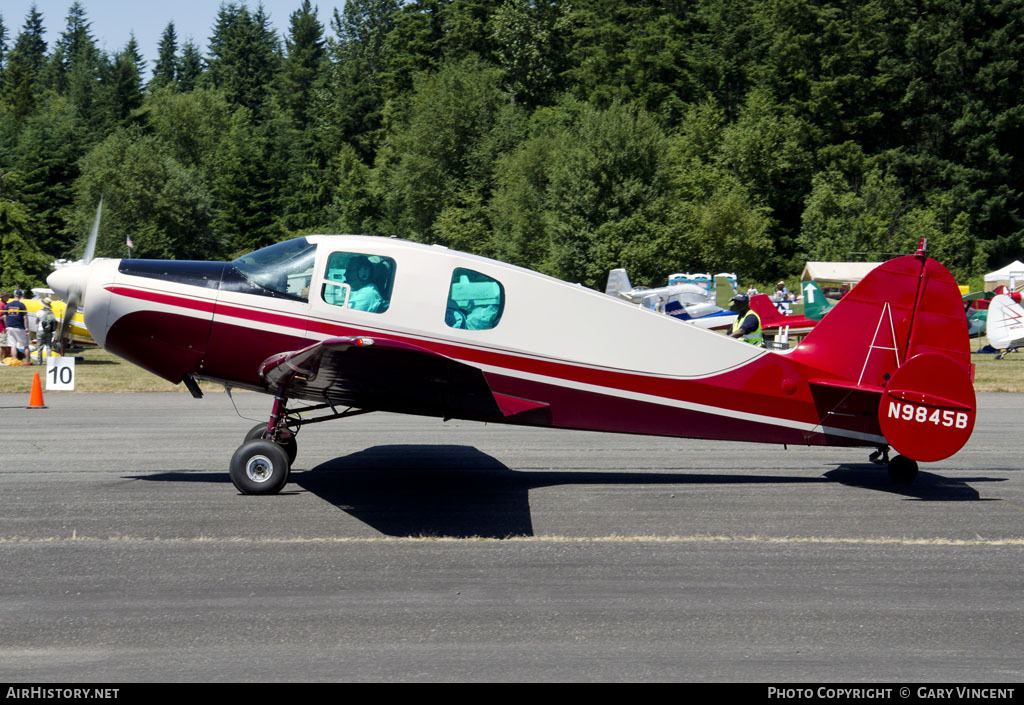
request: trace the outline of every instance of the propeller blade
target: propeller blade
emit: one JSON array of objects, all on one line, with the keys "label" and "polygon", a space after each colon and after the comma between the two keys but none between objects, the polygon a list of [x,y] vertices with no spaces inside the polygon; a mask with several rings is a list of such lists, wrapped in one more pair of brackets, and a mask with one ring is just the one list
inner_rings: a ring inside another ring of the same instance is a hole
[{"label": "propeller blade", "polygon": [[51,287],[63,294],[67,305],[60,324],[57,340],[62,354],[66,353],[73,318],[83,303],[83,282],[87,280],[87,265],[93,260],[101,220],[103,200],[101,196],[97,209],[93,225],[88,238],[80,265],[76,263],[53,273],[48,277]]},{"label": "propeller blade", "polygon": [[87,264],[92,261],[94,254],[101,218],[103,199],[101,196],[97,209],[93,225],[88,239],[86,245],[82,261]]},{"label": "propeller blade", "polygon": [[73,294],[69,294],[69,299],[62,318],[58,334],[58,344],[60,349],[61,355],[65,354],[70,336],[71,322],[78,309],[77,299],[81,296],[76,288]]}]

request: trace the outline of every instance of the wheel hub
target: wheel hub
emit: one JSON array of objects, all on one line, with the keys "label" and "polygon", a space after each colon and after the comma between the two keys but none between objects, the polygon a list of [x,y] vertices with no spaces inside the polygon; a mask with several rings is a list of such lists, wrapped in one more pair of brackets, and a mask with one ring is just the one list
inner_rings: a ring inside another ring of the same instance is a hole
[{"label": "wheel hub", "polygon": [[261,483],[268,481],[273,475],[273,463],[269,458],[263,455],[257,455],[252,457],[247,461],[245,470],[248,478],[254,482]]}]

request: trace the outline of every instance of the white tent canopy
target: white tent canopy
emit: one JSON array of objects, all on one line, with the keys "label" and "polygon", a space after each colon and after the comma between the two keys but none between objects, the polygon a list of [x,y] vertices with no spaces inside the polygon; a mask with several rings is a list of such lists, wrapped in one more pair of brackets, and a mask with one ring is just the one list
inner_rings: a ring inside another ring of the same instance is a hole
[{"label": "white tent canopy", "polygon": [[880,264],[880,262],[807,262],[801,277],[802,282],[811,280],[822,283],[855,284],[865,277],[868,273]]},{"label": "white tent canopy", "polygon": [[1000,269],[986,274],[984,278],[985,285],[984,287],[986,291],[993,291],[1000,285],[1009,287],[1009,281],[1011,273],[1015,275],[1017,291],[1024,289],[1024,264],[1019,259]]}]

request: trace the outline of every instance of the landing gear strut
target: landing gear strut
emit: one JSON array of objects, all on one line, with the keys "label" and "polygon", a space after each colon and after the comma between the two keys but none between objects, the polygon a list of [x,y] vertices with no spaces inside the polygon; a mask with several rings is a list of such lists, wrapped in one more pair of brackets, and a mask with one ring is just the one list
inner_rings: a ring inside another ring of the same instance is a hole
[{"label": "landing gear strut", "polygon": [[[296,433],[302,425],[369,413],[370,410],[348,408],[340,412],[330,400],[322,404],[305,407],[294,411],[287,408],[287,384],[281,386],[275,398],[268,422],[256,425],[247,432],[241,446],[235,451],[230,463],[229,472],[233,485],[244,494],[278,494],[286,484],[297,453]],[[307,412],[320,411],[330,409],[332,413],[312,418],[300,417],[298,411]]]},{"label": "landing gear strut", "polygon": [[291,466],[297,454],[297,444],[294,431],[290,429],[288,423],[287,399],[281,391],[276,397],[268,423],[255,426],[246,433],[243,443],[232,456],[229,468],[230,477],[236,488],[244,494],[278,494],[287,482]]}]

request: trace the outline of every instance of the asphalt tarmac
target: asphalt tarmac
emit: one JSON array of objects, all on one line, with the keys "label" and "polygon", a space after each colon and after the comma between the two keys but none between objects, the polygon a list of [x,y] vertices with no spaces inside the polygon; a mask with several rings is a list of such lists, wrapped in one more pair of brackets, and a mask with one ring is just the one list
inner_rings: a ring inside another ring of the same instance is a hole
[{"label": "asphalt tarmac", "polygon": [[867,463],[868,449],[829,449],[709,442],[530,429],[380,414],[308,426],[298,435],[299,453],[286,492],[272,497],[241,496],[227,478],[228,460],[250,426],[267,418],[269,396],[235,393],[242,419],[224,393],[196,400],[185,394],[48,394],[47,409],[26,411],[27,395],[0,395],[5,450],[0,457],[0,682],[325,681],[655,681],[936,683],[1020,682],[1024,673],[1024,479],[1020,449],[1024,395],[980,394],[978,425],[968,446],[950,460],[924,465],[914,486],[892,486],[883,468]]}]

